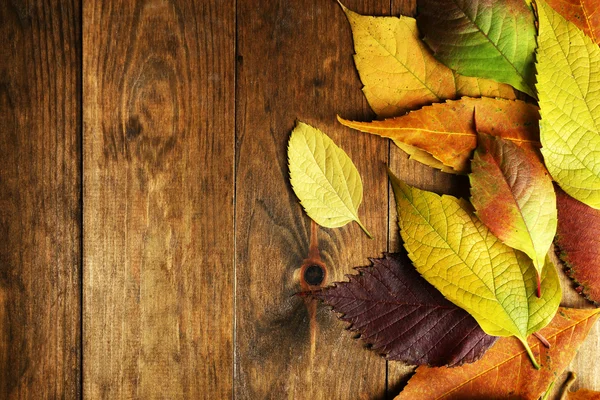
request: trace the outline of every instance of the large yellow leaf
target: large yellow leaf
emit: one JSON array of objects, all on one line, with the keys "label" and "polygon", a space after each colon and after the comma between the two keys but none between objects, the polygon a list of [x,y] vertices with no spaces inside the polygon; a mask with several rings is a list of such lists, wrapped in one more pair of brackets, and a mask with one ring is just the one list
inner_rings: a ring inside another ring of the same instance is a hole
[{"label": "large yellow leaf", "polygon": [[550,342],[550,348],[543,347],[537,338],[529,338],[533,352],[540,353],[542,368],[538,372],[527,362],[526,355],[519,343],[512,338],[501,338],[478,362],[454,368],[433,368],[420,366],[396,400],[452,400],[475,399],[526,399],[537,400],[544,392],[548,385],[556,379],[568,365],[598,318],[600,309],[578,309],[560,308],[553,321],[540,332]]},{"label": "large yellow leaf", "polygon": [[556,181],[569,195],[594,208],[600,209],[600,48],[595,43],[573,24],[567,21],[542,0],[538,0],[539,30],[537,61],[538,81],[537,86],[541,116],[540,133],[543,154],[548,171]]},{"label": "large yellow leaf", "polygon": [[561,299],[561,289],[556,270],[548,259],[541,275],[542,298],[536,296],[537,283],[536,270],[530,258],[506,245],[494,236],[483,223],[476,218],[467,202],[450,196],[442,196],[406,185],[390,174],[393,189],[396,198],[400,231],[406,249],[417,270],[448,299],[471,314],[486,333],[496,336],[516,336],[529,351],[526,337],[547,325],[555,314]]},{"label": "large yellow leaf", "polygon": [[376,17],[360,15],[342,6],[351,25],[354,41],[356,66],[364,86],[363,91],[372,109],[381,117],[388,117],[402,114],[406,111],[419,108],[425,105],[459,97],[464,95],[475,97],[483,96],[515,99],[516,93],[509,85],[501,84],[485,79],[460,76],[434,58],[427,47],[420,39],[415,19],[406,16],[396,17]]},{"label": "large yellow leaf", "polygon": [[358,207],[362,201],[363,191],[362,182],[358,171],[347,154],[334,143],[329,137],[319,130],[299,121],[290,137],[288,148],[288,157],[290,173],[290,181],[295,192],[308,215],[319,225],[330,228],[340,227],[352,221],[356,221],[363,230],[371,237],[360,221],[358,215]]}]

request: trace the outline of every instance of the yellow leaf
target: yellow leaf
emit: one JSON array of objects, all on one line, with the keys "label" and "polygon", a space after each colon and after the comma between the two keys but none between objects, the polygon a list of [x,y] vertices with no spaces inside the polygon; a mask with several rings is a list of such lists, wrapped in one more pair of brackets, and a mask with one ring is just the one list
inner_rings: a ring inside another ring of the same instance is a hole
[{"label": "yellow leaf", "polygon": [[291,135],[288,146],[288,158],[290,173],[290,179],[293,189],[310,218],[323,227],[333,228],[342,226],[352,221],[356,221],[369,237],[372,237],[364,227],[358,217],[358,207],[362,201],[363,191],[362,182],[358,171],[347,154],[334,143],[329,137],[319,130],[299,121]]},{"label": "yellow leaf", "polygon": [[542,0],[538,0],[539,30],[537,60],[537,86],[541,116],[540,135],[543,156],[549,172],[562,189],[576,199],[596,209],[600,209],[600,82],[600,47],[573,24],[567,21]]},{"label": "yellow leaf", "polygon": [[388,117],[402,114],[406,111],[419,108],[425,105],[450,99],[454,99],[464,95],[475,97],[484,96],[516,99],[516,93],[510,86],[484,79],[459,76],[450,69],[435,59],[426,46],[420,39],[415,19],[406,16],[396,17],[378,17],[358,15],[342,5],[352,29],[355,51],[355,63],[364,86],[363,91],[372,109],[381,117]]},{"label": "yellow leaf", "polygon": [[536,296],[537,283],[536,270],[530,258],[506,245],[494,236],[483,223],[476,218],[467,202],[450,196],[442,196],[406,185],[390,174],[393,189],[396,198],[400,231],[406,249],[416,268],[426,280],[434,286],[448,299],[471,314],[486,333],[496,336],[515,336],[523,343],[530,354],[526,339],[528,335],[541,329],[551,321],[561,301],[561,288],[556,270],[547,258],[541,277],[542,298]]}]

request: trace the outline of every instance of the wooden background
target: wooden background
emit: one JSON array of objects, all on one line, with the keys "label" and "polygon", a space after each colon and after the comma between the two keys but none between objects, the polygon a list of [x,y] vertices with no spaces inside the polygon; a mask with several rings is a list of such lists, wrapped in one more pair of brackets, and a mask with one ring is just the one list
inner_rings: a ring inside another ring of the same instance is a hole
[{"label": "wooden background", "polygon": [[[385,172],[386,163],[406,181],[436,191],[456,192],[456,179],[406,160],[406,156],[383,139],[351,131],[335,123],[336,114],[365,121],[374,117],[361,92],[361,85],[353,65],[351,31],[339,6],[332,0],[0,0],[0,399],[230,398],[251,399],[384,399],[397,395],[413,368],[384,360],[363,347],[326,308],[293,296],[304,285],[299,269],[308,253],[312,227],[288,184],[286,142],[297,118],[325,130],[353,159],[363,177],[365,194],[360,218],[376,238],[370,241],[355,224],[336,230],[317,229],[318,249],[328,272],[325,284],[340,279],[370,258],[397,247],[395,219]],[[600,374],[594,372],[600,350],[600,329],[597,325],[569,369],[580,374],[577,386],[600,390]],[[414,0],[346,0],[346,5],[357,12],[378,15],[414,14]],[[586,306],[563,279],[567,306]]]}]

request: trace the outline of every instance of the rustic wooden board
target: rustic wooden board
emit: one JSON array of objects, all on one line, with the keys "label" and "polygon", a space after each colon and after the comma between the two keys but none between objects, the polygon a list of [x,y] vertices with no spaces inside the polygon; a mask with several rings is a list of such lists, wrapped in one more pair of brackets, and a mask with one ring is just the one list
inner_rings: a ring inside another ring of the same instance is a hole
[{"label": "rustic wooden board", "polygon": [[[236,197],[236,358],[235,396],[242,399],[282,398],[299,399],[326,399],[385,398],[386,362],[363,347],[324,306],[306,302],[293,294],[302,290],[300,267],[308,256],[311,226],[289,184],[287,161],[287,140],[297,118],[323,130],[351,156],[363,178],[365,196],[359,213],[364,224],[376,238],[370,241],[355,223],[340,229],[318,229],[318,247],[327,272],[326,284],[341,279],[356,266],[368,264],[367,257],[378,255],[387,248],[387,185],[385,167],[387,160],[387,143],[377,138],[356,133],[336,123],[336,113],[353,118],[368,118],[372,116],[361,92],[358,77],[353,67],[351,32],[341,8],[333,1],[312,0],[298,1],[238,1],[238,41]],[[346,1],[346,6],[363,13],[380,14],[389,11],[389,1]]]},{"label": "rustic wooden board", "polygon": [[[82,1],[13,0],[0,3],[0,243],[0,399],[44,398],[207,398],[390,399],[401,390],[414,368],[397,362],[387,362],[368,349],[326,307],[293,295],[299,291],[335,282],[384,251],[398,249],[395,203],[388,188],[385,164],[408,183],[439,192],[465,195],[466,180],[438,172],[413,161],[386,140],[347,129],[336,122],[335,114],[365,121],[374,118],[360,90],[362,86],[353,65],[351,31],[343,13],[334,0],[132,0],[101,0]],[[370,241],[355,223],[336,230],[314,226],[302,210],[288,182],[286,145],[296,118],[316,126],[328,133],[353,159],[363,177],[365,196],[358,214],[376,239]],[[574,388],[600,389],[596,358],[600,351],[600,327],[596,325],[569,368],[579,376]],[[415,0],[348,0],[343,3],[357,12],[375,15],[415,15]],[[563,274],[564,305],[590,308]],[[302,273],[309,265],[323,266],[327,275],[321,284],[309,287]]]},{"label": "rustic wooden board", "polygon": [[79,149],[81,104],[78,94],[80,70],[80,14],[78,1],[4,1],[0,3],[0,296],[0,399],[75,398],[79,396],[80,366],[80,200],[80,154]]},{"label": "rustic wooden board", "polygon": [[233,371],[233,213],[235,4],[233,0],[175,1],[98,1],[85,1],[84,6],[84,186],[84,398],[190,399],[231,397]]}]

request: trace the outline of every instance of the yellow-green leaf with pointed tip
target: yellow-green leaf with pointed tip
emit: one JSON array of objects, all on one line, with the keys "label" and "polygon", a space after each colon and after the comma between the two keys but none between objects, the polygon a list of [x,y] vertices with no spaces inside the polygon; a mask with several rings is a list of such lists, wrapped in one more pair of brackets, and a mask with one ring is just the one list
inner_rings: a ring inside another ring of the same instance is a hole
[{"label": "yellow-green leaf with pointed tip", "polygon": [[537,86],[541,118],[540,127],[540,135],[544,159],[549,172],[562,189],[576,199],[596,209],[600,208],[600,47],[573,24],[567,21],[542,0],[538,0],[539,32],[537,58]]},{"label": "yellow-green leaf with pointed tip", "polygon": [[448,299],[471,314],[486,333],[496,336],[516,336],[527,348],[526,339],[528,335],[541,329],[551,321],[558,308],[561,298],[561,289],[556,269],[547,258],[541,277],[542,298],[536,296],[537,283],[536,270],[530,258],[523,253],[513,249],[497,239],[473,213],[466,201],[450,196],[442,196],[406,185],[389,173],[397,204],[400,232],[406,249],[416,268],[426,280],[434,286]]},{"label": "yellow-green leaf with pointed tip", "polygon": [[294,191],[308,215],[319,225],[330,228],[340,227],[352,221],[356,221],[369,237],[371,237],[358,218],[358,208],[362,201],[363,191],[362,182],[358,171],[348,155],[333,142],[329,137],[319,130],[302,122],[298,122],[291,135],[288,146],[288,158],[290,174],[290,180]]}]

